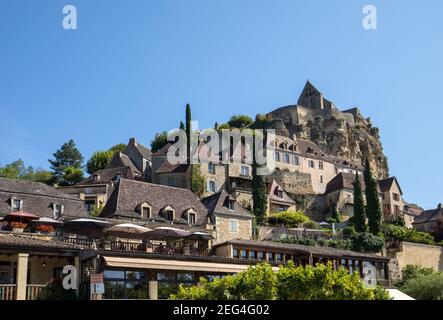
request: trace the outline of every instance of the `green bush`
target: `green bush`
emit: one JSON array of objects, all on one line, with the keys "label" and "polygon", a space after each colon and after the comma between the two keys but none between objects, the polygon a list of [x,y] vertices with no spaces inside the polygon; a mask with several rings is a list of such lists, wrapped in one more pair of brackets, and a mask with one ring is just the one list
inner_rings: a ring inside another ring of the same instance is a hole
[{"label": "green bush", "polygon": [[374,289],[365,288],[357,274],[350,275],[346,269],[334,270],[332,264],[324,265],[320,263],[316,266],[296,267],[290,262],[287,266],[280,267],[278,271],[273,271],[270,265],[264,264],[250,267],[245,271],[238,274],[209,282],[201,278],[201,285],[190,287],[180,286],[177,294],[171,295],[171,299],[186,300],[301,300],[388,300],[389,296],[386,290],[380,288]]},{"label": "green bush", "polygon": [[350,237],[356,234],[356,232],[354,226],[350,225],[352,226],[349,226],[343,229],[342,232],[343,236],[348,237]]},{"label": "green bush", "polygon": [[387,224],[383,226],[383,231],[385,235],[387,240],[392,240],[412,242],[417,243],[428,244],[432,245],[436,243],[435,242],[433,236],[427,233],[421,232],[398,225],[392,224]]},{"label": "green bush", "polygon": [[288,210],[273,214],[269,217],[268,218],[268,223],[272,225],[284,225],[287,227],[298,227],[301,225],[310,221],[309,217],[304,214],[303,212],[299,212],[293,211]]},{"label": "green bush", "polygon": [[434,272],[430,274],[422,274],[415,277],[409,279],[401,286],[401,290],[412,297],[418,300],[443,300],[443,273],[438,273]]},{"label": "green bush", "polygon": [[360,252],[373,253],[381,251],[384,246],[384,239],[380,237],[372,235],[373,234],[367,233],[357,233],[350,238],[352,242],[352,250]]},{"label": "green bush", "polygon": [[310,220],[308,221],[304,223],[303,222],[303,227],[307,229],[313,229],[317,230],[321,228],[320,227],[318,223],[314,221]]}]

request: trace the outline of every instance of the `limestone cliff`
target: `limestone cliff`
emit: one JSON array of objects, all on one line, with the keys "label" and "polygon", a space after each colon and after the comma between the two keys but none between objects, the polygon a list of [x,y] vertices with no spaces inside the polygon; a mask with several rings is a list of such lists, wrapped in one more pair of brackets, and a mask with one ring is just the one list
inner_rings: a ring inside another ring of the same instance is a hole
[{"label": "limestone cliff", "polygon": [[288,136],[292,138],[300,138],[309,139],[316,143],[326,153],[337,156],[346,160],[363,164],[364,159],[369,156],[372,168],[376,176],[381,179],[389,176],[388,163],[381,144],[378,128],[372,126],[370,118],[365,119],[357,108],[341,111],[331,102],[325,99],[317,89],[308,82],[301,94],[297,105],[283,107],[270,112],[267,116],[270,126],[276,128],[276,133]]}]

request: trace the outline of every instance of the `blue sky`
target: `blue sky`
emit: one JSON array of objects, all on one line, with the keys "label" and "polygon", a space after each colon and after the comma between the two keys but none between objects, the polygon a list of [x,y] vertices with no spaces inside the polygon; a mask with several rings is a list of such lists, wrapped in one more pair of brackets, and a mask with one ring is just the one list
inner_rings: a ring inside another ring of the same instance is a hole
[{"label": "blue sky", "polygon": [[[127,140],[134,136],[147,146],[156,132],[173,129],[184,116],[184,106],[188,102],[192,105],[193,118],[200,121],[200,127],[211,127],[215,121],[224,122],[233,114],[243,113],[254,116],[284,105],[295,103],[306,79],[310,79],[324,95],[342,109],[357,106],[379,127],[385,152],[389,159],[390,172],[398,177],[407,200],[431,208],[443,201],[443,157],[441,120],[443,116],[442,88],[443,26],[441,19],[443,4],[441,0],[415,1],[338,0],[334,1],[262,0],[133,0],[129,1],[81,0],[60,1],[0,0],[0,165],[21,158],[29,165],[48,168],[47,160],[62,143],[73,138],[86,158],[93,152]],[[376,5],[378,12],[378,29],[370,32],[362,28],[362,8],[367,4]],[[63,5],[74,4],[78,12],[78,31],[62,29]]]}]

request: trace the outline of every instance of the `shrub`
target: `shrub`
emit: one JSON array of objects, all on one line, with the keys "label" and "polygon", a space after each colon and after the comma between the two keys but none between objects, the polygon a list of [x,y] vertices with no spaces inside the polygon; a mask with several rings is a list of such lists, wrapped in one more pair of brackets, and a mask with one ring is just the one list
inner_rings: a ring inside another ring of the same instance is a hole
[{"label": "shrub", "polygon": [[310,221],[305,222],[303,225],[304,228],[311,229],[316,229],[316,230],[320,229],[320,227],[318,223],[314,221],[310,220]]},{"label": "shrub", "polygon": [[430,274],[421,274],[406,281],[401,287],[402,291],[414,298],[418,300],[443,300],[443,273],[438,273],[434,272]]},{"label": "shrub", "polygon": [[283,211],[278,213],[273,214],[268,218],[268,222],[272,225],[278,225],[282,224],[286,226],[287,227],[297,227],[311,220],[302,212],[290,211]]},{"label": "shrub", "polygon": [[388,241],[389,240],[406,241],[410,242],[426,244],[430,244],[431,245],[435,243],[433,236],[427,233],[417,231],[413,229],[408,229],[402,226],[393,224],[387,224],[383,226],[383,231]]},{"label": "shrub", "polygon": [[356,234],[356,232],[354,226],[350,225],[352,226],[349,226],[343,229],[342,232],[343,236],[348,237],[350,237]]},{"label": "shrub", "polygon": [[280,267],[278,271],[274,272],[269,264],[263,264],[252,267],[238,274],[209,282],[202,278],[199,286],[188,287],[180,286],[178,294],[171,295],[171,299],[194,300],[249,300],[253,299],[272,300],[385,300],[390,298],[386,290],[380,288],[372,289],[365,288],[357,274],[350,275],[346,269],[334,270],[332,264],[324,265],[320,263],[316,266],[296,267],[290,262],[287,266]]},{"label": "shrub", "polygon": [[370,253],[378,252],[381,251],[384,246],[384,239],[378,236],[375,236],[369,233],[357,233],[350,238],[352,242],[352,249],[356,251]]}]

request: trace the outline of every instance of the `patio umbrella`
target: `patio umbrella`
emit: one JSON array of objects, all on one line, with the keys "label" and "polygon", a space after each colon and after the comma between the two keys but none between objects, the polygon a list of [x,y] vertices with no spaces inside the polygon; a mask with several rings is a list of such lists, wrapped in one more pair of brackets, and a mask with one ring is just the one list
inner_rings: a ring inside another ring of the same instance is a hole
[{"label": "patio umbrella", "polygon": [[29,221],[39,219],[40,217],[34,214],[27,212],[21,211],[17,211],[19,212],[13,212],[9,213],[4,217],[2,221]]},{"label": "patio umbrella", "polygon": [[106,221],[93,219],[83,218],[78,219],[72,220],[64,223],[64,229],[65,231],[77,234],[90,236],[101,237],[104,228],[110,224]]},{"label": "patio umbrella", "polygon": [[57,220],[50,218],[44,217],[37,220],[34,220],[30,223],[33,225],[40,225],[38,224],[50,225],[59,226],[63,224],[63,222],[58,220]]},{"label": "patio umbrella", "polygon": [[191,235],[191,233],[185,230],[169,227],[158,227],[153,230],[147,233],[147,237],[150,239],[157,240],[173,240],[185,238]]},{"label": "patio umbrella", "polygon": [[148,232],[152,231],[153,230],[142,226],[130,223],[123,223],[125,224],[121,224],[115,225],[110,227],[105,230],[105,234],[110,236],[135,239],[146,239],[147,233]]},{"label": "patio umbrella", "polygon": [[203,232],[194,232],[185,238],[188,240],[211,240],[215,238],[211,235],[207,233]]}]

